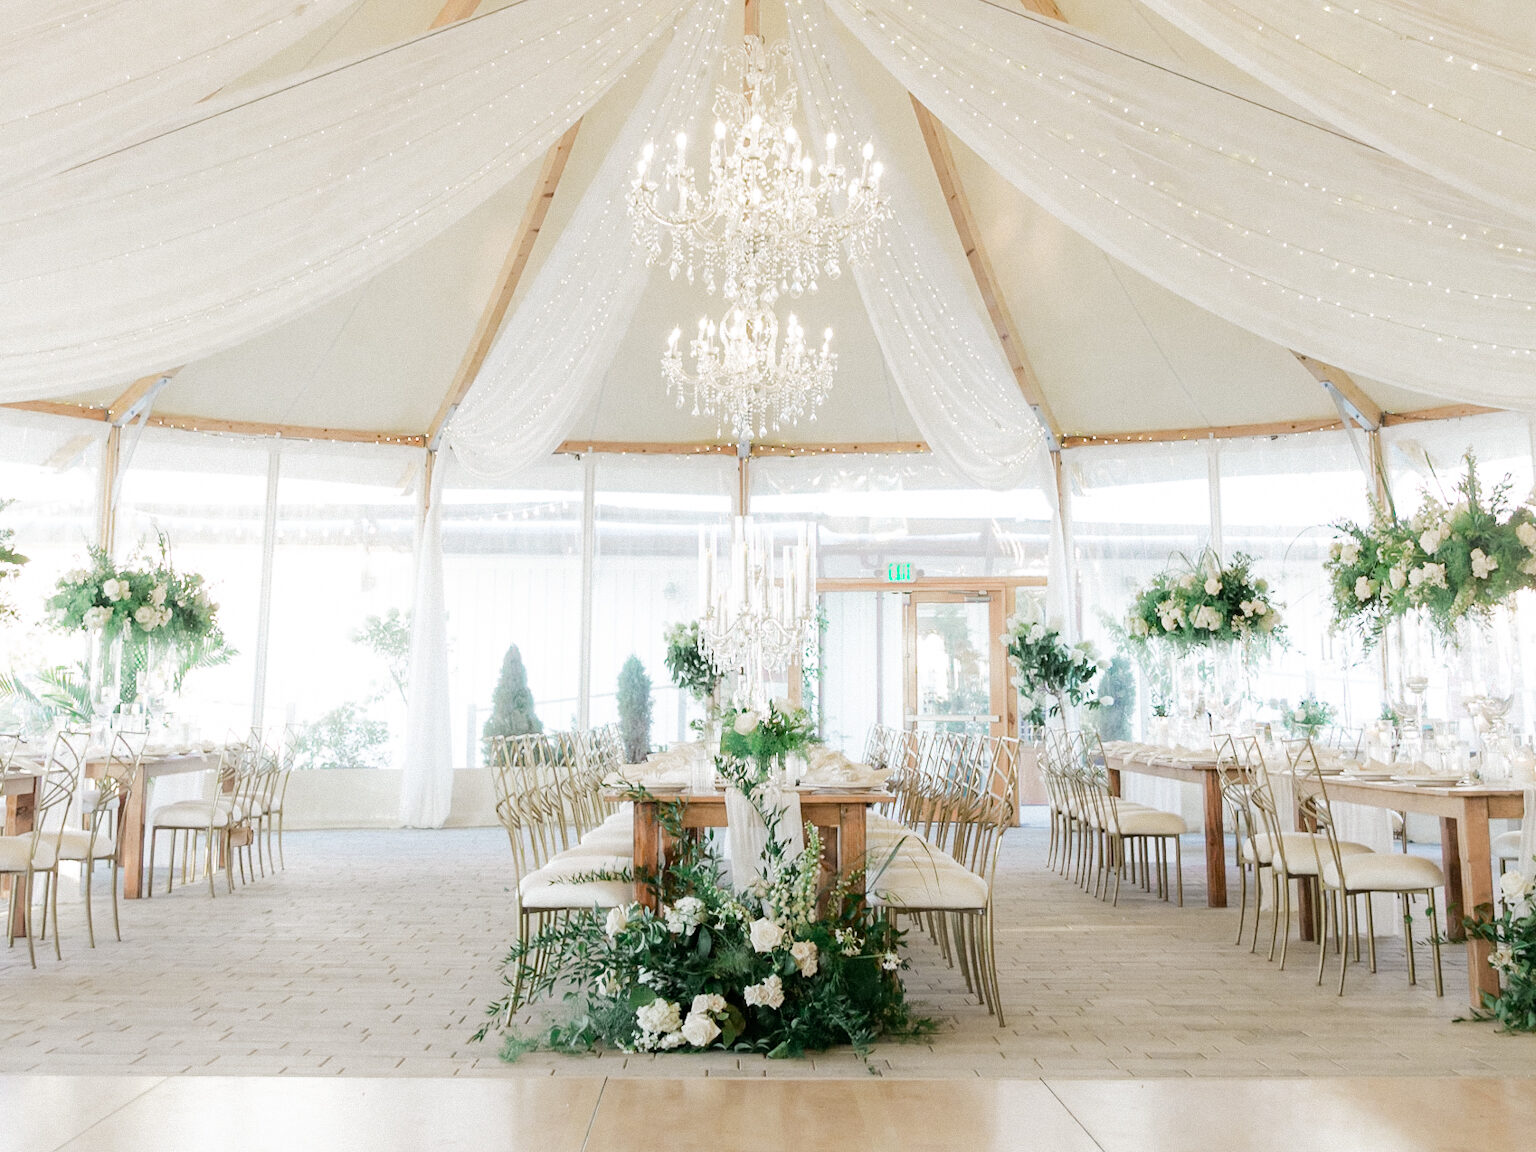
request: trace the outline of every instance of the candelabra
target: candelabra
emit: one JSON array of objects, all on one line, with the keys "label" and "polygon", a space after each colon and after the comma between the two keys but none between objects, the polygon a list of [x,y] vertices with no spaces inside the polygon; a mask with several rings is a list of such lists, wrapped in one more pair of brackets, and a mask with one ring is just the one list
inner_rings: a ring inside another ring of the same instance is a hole
[{"label": "candelabra", "polygon": [[766,706],[767,674],[787,668],[813,635],[815,611],[815,548],[806,525],[798,525],[795,543],[775,551],[770,533],[747,516],[734,518],[728,539],[719,531],[700,536],[701,639],[717,666],[738,672],[736,702],[761,709]]}]

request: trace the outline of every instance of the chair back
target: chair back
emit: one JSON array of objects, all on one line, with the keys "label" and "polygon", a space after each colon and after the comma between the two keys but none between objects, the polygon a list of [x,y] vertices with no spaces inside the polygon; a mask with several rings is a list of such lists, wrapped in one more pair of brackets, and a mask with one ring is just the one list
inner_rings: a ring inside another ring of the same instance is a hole
[{"label": "chair back", "polygon": [[1298,819],[1303,829],[1319,834],[1311,837],[1320,883],[1324,882],[1330,861],[1333,867],[1333,874],[1342,885],[1344,876],[1341,854],[1321,768],[1314,745],[1309,738],[1292,742],[1288,747],[1288,761],[1296,783]]}]

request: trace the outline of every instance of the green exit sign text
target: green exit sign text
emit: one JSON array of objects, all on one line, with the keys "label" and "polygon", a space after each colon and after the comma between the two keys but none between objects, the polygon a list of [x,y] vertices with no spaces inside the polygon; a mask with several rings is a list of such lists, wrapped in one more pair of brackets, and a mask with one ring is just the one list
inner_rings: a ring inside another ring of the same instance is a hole
[{"label": "green exit sign text", "polygon": [[891,582],[910,582],[915,579],[911,562],[891,562],[886,565],[886,581]]}]

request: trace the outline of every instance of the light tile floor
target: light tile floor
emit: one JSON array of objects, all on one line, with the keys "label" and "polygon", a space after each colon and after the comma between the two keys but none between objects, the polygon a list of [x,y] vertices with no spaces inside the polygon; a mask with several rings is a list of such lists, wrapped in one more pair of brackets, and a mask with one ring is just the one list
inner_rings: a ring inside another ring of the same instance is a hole
[{"label": "light tile floor", "polygon": [[[1446,949],[1446,998],[1406,985],[1400,941],[1384,942],[1380,975],[1354,968],[1345,998],[1315,984],[1312,946],[1294,947],[1287,971],[1230,944],[1237,912],[1205,909],[1197,875],[1198,838],[1186,843],[1188,907],[1180,909],[1132,890],[1114,910],[1043,868],[1044,832],[1021,828],[1006,836],[998,881],[999,965],[1009,1020],[1003,1028],[965,995],[960,979],[915,932],[909,986],[916,1007],[940,1021],[940,1033],[924,1043],[881,1045],[866,1067],[845,1051],[784,1063],[728,1054],[641,1056],[532,1054],[510,1067],[497,1059],[495,1045],[468,1042],[486,1004],[498,991],[496,966],[513,935],[508,852],[499,829],[431,832],[363,831],[289,834],[286,871],[212,900],[199,884],[123,906],[124,942],[114,942],[102,904],[98,949],[86,948],[82,909],[75,899],[62,906],[64,961],[40,950],[38,970],[28,968],[24,945],[0,954],[0,1073],[360,1076],[567,1075],[582,1077],[856,1076],[1104,1079],[1109,1078],[1355,1076],[1528,1076],[1536,1071],[1536,1038],[1499,1036],[1486,1024],[1452,1022],[1464,1009],[1465,974],[1459,948]],[[545,1008],[521,1016],[525,1029],[550,1018]]]}]

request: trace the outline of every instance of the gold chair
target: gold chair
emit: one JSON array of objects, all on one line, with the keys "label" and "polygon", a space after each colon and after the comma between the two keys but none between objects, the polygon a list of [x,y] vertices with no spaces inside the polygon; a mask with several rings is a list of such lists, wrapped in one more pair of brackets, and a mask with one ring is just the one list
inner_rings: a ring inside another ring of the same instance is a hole
[{"label": "gold chair", "polygon": [[244,817],[232,798],[239,787],[243,765],[253,754],[249,744],[225,746],[221,752],[211,796],[196,800],[181,801],[164,806],[152,813],[150,847],[146,863],[145,898],[151,897],[158,835],[163,831],[170,833],[170,853],[167,865],[167,895],[171,891],[174,880],[176,836],[183,833],[186,842],[185,859],[189,862],[198,851],[198,837],[205,837],[205,867],[210,897],[215,896],[215,846],[219,846],[229,894],[234,892],[234,830],[243,823]]},{"label": "gold chair", "polygon": [[[11,877],[10,904],[7,917],[8,946],[13,946],[18,900],[27,911],[27,939],[31,966],[36,968],[35,939],[47,931],[49,907],[53,911],[55,958],[62,959],[57,919],[58,868],[60,839],[67,830],[68,812],[74,800],[89,734],[62,732],[55,737],[47,764],[36,775],[31,832],[0,837],[0,876]],[[40,915],[31,916],[34,899],[34,880],[40,874],[45,881]]]},{"label": "gold chair", "polygon": [[118,830],[126,798],[131,792],[142,770],[144,735],[119,732],[114,735],[103,775],[95,780],[85,798],[85,828],[69,828],[60,837],[60,859],[79,863],[84,873],[84,900],[90,947],[95,948],[92,897],[95,865],[100,862],[109,866],[114,933],[119,943],[121,939],[118,899],[120,860]]}]

